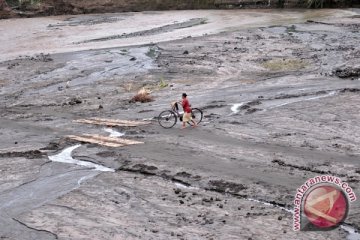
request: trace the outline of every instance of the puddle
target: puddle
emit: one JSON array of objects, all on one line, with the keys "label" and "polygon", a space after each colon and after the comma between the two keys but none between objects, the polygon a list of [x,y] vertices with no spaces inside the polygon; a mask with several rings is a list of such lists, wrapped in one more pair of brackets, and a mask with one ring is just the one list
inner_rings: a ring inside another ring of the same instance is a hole
[{"label": "puddle", "polygon": [[283,103],[268,107],[267,109],[272,109],[284,106],[289,104],[296,103],[304,101],[309,101],[323,98],[331,96],[334,96],[336,93],[336,91],[332,91],[328,93],[320,96],[308,97],[299,97],[290,101],[286,102],[283,102]]},{"label": "puddle", "polygon": [[194,187],[190,186],[187,186],[184,184],[176,182],[175,184],[178,188],[189,189],[190,191],[190,189],[194,190],[198,190],[199,188]]},{"label": "puddle", "polygon": [[[60,153],[56,155],[50,156],[49,157],[50,160],[54,162],[58,162],[74,164],[81,166],[87,167],[89,168],[93,168],[94,170],[106,172],[115,172],[115,170],[110,168],[104,167],[104,166],[93,163],[92,162],[84,161],[73,159],[71,155],[72,151],[81,146],[80,144],[64,149],[61,153]],[[82,181],[87,179],[80,179],[80,184],[81,182]]]},{"label": "puddle", "polygon": [[110,134],[109,137],[121,137],[125,135],[125,133],[122,133],[117,131],[112,128],[104,128],[104,131],[108,132]]},{"label": "puddle", "polygon": [[348,237],[347,235],[346,240],[360,240],[360,233],[351,226],[349,225],[344,224],[340,226],[341,228],[347,232],[348,232]]},{"label": "puddle", "polygon": [[293,210],[285,208],[286,207],[282,207],[268,202],[254,199],[250,198],[246,198],[246,200],[254,202],[260,203],[267,206],[272,206],[280,209],[293,214],[294,213]]},{"label": "puddle", "polygon": [[245,103],[235,103],[237,104],[233,104],[231,108],[232,114],[230,115],[237,114],[239,112],[239,108]]}]

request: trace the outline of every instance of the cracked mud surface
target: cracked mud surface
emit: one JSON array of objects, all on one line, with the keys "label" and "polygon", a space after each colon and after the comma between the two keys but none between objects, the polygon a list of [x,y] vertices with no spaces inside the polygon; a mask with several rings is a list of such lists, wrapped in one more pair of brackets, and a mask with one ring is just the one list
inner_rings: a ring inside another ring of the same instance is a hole
[{"label": "cracked mud surface", "polygon": [[[144,13],[8,20],[0,21],[0,28],[6,30],[7,23],[19,21],[35,27],[14,33],[8,29],[7,36],[0,36],[0,41],[5,47],[1,56],[0,101],[0,238],[7,239],[287,239],[347,239],[347,233],[342,229],[326,232],[292,232],[292,202],[297,188],[309,178],[322,174],[334,175],[349,183],[359,197],[360,165],[360,121],[359,36],[360,20],[355,10],[339,10],[295,12],[296,19],[289,25],[275,18],[287,19],[291,12],[268,12],[249,28],[247,20],[234,25],[231,20],[239,20],[239,12],[252,19],[260,13],[249,11],[218,11],[212,19],[212,11],[146,13],[150,20],[144,24]],[[102,165],[116,172],[100,172],[81,166],[50,161],[48,156],[53,156],[79,143],[66,139],[66,135],[99,134],[107,136],[112,132],[99,126],[76,123],[72,120],[94,117],[131,120],[154,119],[162,111],[170,108],[170,102],[179,99],[183,91],[188,93],[191,104],[204,110],[204,121],[198,128],[180,130],[180,124],[171,129],[162,129],[155,120],[150,125],[132,128],[113,128],[126,138],[146,142],[142,145],[113,148],[90,144],[83,144],[72,152],[73,159]],[[151,90],[156,101],[142,104],[128,102],[139,89],[145,86]],[[360,205],[358,200],[352,204],[346,223],[360,230]],[[111,33],[115,35],[127,34],[124,38],[106,39],[109,29],[122,22],[131,22],[129,29]],[[89,36],[86,28],[77,36],[69,36],[67,32],[57,28],[73,28],[78,30],[84,26],[94,31],[93,26],[99,29],[96,36]],[[37,44],[14,38],[33,30]],[[46,52],[43,44],[57,35],[56,31],[62,32],[64,40],[49,45]],[[208,19],[199,25],[175,27],[194,19]],[[96,38],[103,42],[72,44]],[[220,17],[225,18],[223,27],[216,21]],[[15,49],[11,40],[24,46]],[[167,88],[160,87],[162,81],[168,83]],[[137,24],[143,26],[131,30]]]}]

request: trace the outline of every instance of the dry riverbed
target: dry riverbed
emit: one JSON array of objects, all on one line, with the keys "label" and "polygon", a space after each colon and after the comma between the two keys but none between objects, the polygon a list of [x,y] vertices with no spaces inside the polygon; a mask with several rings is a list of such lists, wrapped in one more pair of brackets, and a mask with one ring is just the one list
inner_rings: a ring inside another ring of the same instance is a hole
[{"label": "dry riverbed", "polygon": [[[346,227],[327,232],[293,232],[292,227],[292,201],[297,188],[309,178],[322,174],[338,176],[350,184],[359,197],[360,165],[360,83],[359,10],[292,11],[180,11],[109,14],[1,20],[0,54],[0,238],[5,239],[305,239],[359,239],[359,234],[349,234],[349,230],[360,230],[360,201],[352,203]],[[204,109],[204,121],[198,128],[180,130],[180,124],[169,130],[161,128],[156,121],[156,115],[170,107],[170,102],[179,99],[182,92],[188,92],[192,105]],[[66,135],[97,134],[140,141],[144,144],[115,148],[75,142]],[[78,123],[73,121],[92,117],[113,119],[146,120],[151,124],[134,127],[109,127]],[[142,104],[129,101],[142,86],[150,89],[155,101]]]}]

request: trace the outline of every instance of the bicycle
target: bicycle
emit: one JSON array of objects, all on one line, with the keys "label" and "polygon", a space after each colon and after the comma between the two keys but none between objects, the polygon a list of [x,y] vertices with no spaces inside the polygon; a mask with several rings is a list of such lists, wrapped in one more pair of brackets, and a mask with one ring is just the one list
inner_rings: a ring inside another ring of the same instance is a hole
[{"label": "bicycle", "polygon": [[[173,127],[177,123],[178,119],[179,119],[181,123],[184,114],[179,112],[179,107],[177,102],[176,101],[173,105],[172,103],[172,109],[170,110],[166,110],[160,113],[158,117],[158,121],[160,125],[161,126],[168,129]],[[192,120],[196,122],[196,124],[198,124],[202,121],[203,117],[203,111],[197,108],[192,108],[192,113],[191,111],[192,116]],[[186,122],[190,125],[193,126],[192,122]]]}]

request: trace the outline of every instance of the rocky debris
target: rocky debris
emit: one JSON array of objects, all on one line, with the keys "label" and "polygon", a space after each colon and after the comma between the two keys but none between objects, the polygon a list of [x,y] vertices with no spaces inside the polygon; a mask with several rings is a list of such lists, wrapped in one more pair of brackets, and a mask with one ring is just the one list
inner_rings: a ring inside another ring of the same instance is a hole
[{"label": "rocky debris", "polygon": [[205,106],[200,109],[204,110],[213,109],[221,108],[227,106],[224,104],[212,104]]},{"label": "rocky debris", "polygon": [[360,66],[356,66],[352,67],[346,66],[348,67],[342,67],[338,68],[333,71],[333,74],[340,78],[348,78],[355,77],[353,78],[360,77]]},{"label": "rocky debris", "polygon": [[274,163],[280,166],[284,167],[288,167],[291,169],[297,169],[302,171],[306,171],[321,174],[332,174],[340,177],[344,177],[347,175],[339,174],[335,174],[330,171],[319,170],[314,168],[315,167],[309,166],[300,166],[292,164],[285,163],[283,160],[278,159],[274,159],[273,161],[272,159],[272,163]]},{"label": "rocky debris", "polygon": [[240,191],[247,189],[247,187],[242,184],[231,182],[230,182],[223,180],[210,180],[208,183],[208,188],[206,189],[214,191],[221,193],[224,193],[239,194]]},{"label": "rocky debris", "polygon": [[66,103],[65,104],[65,105],[69,105],[73,106],[74,105],[81,104],[83,102],[80,98],[74,97],[70,99],[71,100]]},{"label": "rocky debris", "polygon": [[16,63],[9,63],[7,69],[9,69],[9,70],[15,67],[20,65],[20,63],[18,62],[14,62]]},{"label": "rocky debris", "polygon": [[349,92],[355,93],[358,92],[360,92],[360,89],[358,88],[345,88],[339,91],[342,93]]},{"label": "rocky debris", "polygon": [[10,152],[0,153],[0,158],[8,158],[23,157],[29,159],[35,159],[42,158],[45,154],[38,150],[29,150],[31,151],[17,152]]},{"label": "rocky debris", "polygon": [[251,108],[247,109],[248,110],[244,113],[246,114],[250,114],[254,113],[258,111],[261,111],[263,109],[255,108]]},{"label": "rocky debris", "polygon": [[61,148],[61,144],[56,142],[51,142],[48,144],[49,145],[45,147],[40,149],[41,150],[51,150],[55,151],[60,149]]},{"label": "rocky debris", "polygon": [[118,169],[122,171],[133,172],[137,172],[146,175],[156,175],[156,172],[154,171],[158,170],[158,168],[154,166],[150,166],[143,164],[137,164],[133,166],[122,166],[122,167]]}]

